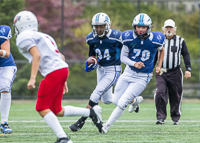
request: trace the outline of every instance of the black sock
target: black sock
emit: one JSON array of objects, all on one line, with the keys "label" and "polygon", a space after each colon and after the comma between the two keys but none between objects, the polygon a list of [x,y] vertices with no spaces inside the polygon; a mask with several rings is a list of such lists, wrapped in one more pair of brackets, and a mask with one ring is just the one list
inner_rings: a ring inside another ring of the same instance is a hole
[{"label": "black sock", "polygon": [[80,121],[85,122],[85,120],[89,117],[83,117],[83,116],[78,120],[82,120]]},{"label": "black sock", "polygon": [[90,113],[89,117],[94,117],[96,113],[95,113],[93,109],[90,109]]},{"label": "black sock", "polygon": [[[94,102],[90,100],[88,104],[93,108],[95,105],[98,105],[98,103],[94,103]],[[94,111],[90,109],[90,113],[89,117],[92,117],[94,116],[95,112]],[[78,120],[81,120],[82,122],[86,122],[85,121],[88,117],[83,117],[83,116]]]}]

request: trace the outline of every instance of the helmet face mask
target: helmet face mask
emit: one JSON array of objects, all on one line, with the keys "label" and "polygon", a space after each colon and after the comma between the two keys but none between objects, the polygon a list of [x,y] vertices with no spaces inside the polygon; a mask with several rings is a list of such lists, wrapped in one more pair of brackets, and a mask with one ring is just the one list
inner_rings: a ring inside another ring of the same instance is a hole
[{"label": "helmet face mask", "polygon": [[141,38],[145,38],[147,35],[148,37],[147,32],[148,27],[146,26],[141,26],[137,25],[135,26],[135,30],[136,32],[138,37]]},{"label": "helmet face mask", "polygon": [[18,13],[14,18],[14,23],[13,25],[15,30],[15,34],[16,36],[20,34],[22,32],[26,30],[31,30],[38,31],[38,22],[36,17],[32,12],[28,11],[22,11]]},{"label": "helmet face mask", "polygon": [[[109,16],[107,14],[103,13],[98,13],[93,16],[91,25],[92,27],[93,33],[99,37],[100,38],[102,38],[109,32],[111,23],[110,20]],[[103,31],[103,27],[105,27],[104,29]]]},{"label": "helmet face mask", "polygon": [[[142,13],[138,14],[133,20],[133,23],[132,24],[134,33],[136,34],[138,38],[143,39],[149,36],[149,35],[151,31],[152,23],[151,19],[148,15],[144,13]],[[136,31],[136,26],[140,26],[147,27],[146,33],[141,34],[137,34],[139,33]]]}]

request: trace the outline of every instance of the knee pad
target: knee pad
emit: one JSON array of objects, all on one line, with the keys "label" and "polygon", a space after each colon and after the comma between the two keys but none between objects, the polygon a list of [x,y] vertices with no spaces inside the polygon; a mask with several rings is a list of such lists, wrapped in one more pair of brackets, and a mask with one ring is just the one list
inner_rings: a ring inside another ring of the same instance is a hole
[{"label": "knee pad", "polygon": [[126,110],[126,107],[131,103],[127,102],[129,101],[119,100],[117,104],[118,107],[124,110],[125,108]]},{"label": "knee pad", "polygon": [[5,79],[1,81],[0,84],[0,92],[1,92],[5,91],[10,92],[11,88],[11,84],[9,83],[11,83],[8,79],[4,78]]}]

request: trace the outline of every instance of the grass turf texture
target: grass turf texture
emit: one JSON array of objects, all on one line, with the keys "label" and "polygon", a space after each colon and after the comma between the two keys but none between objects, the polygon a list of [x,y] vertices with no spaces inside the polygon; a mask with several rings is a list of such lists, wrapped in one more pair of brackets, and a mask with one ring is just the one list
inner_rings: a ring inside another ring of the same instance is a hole
[{"label": "grass turf texture", "polygon": [[[200,103],[182,103],[182,116],[180,120],[180,125],[173,125],[173,122],[171,120],[168,105],[168,116],[166,120],[164,125],[156,125],[156,115],[155,106],[153,102],[144,102],[140,105],[140,109],[139,113],[129,113],[127,108],[121,118],[117,122],[112,125],[107,134],[102,134],[98,133],[98,129],[93,125],[90,119],[88,119],[84,127],[80,131],[76,132],[71,132],[68,128],[68,126],[75,122],[80,117],[67,117],[59,118],[60,122],[64,129],[66,133],[71,139],[75,143],[195,143],[200,142],[200,114]],[[6,143],[10,142],[17,143],[52,143],[56,141],[56,136],[52,130],[48,126],[35,110],[35,106],[34,102],[27,103],[25,102],[18,103],[12,102],[9,118],[9,125],[14,132],[11,134],[0,134],[0,143]],[[116,105],[110,104],[112,105],[99,104],[102,108],[102,114],[103,122],[106,122]],[[87,102],[85,103],[75,103],[69,102],[62,105],[71,105],[81,107],[85,107]]]}]

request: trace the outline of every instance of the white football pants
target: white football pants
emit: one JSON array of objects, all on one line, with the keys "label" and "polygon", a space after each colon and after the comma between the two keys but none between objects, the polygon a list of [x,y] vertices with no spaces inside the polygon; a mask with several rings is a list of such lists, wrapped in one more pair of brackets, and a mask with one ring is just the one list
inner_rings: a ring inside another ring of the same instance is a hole
[{"label": "white football pants", "polygon": [[121,73],[121,67],[120,65],[116,65],[114,66],[108,66],[104,67],[100,66],[97,67],[97,85],[95,89],[91,95],[90,98],[90,100],[96,103],[98,103],[101,98],[101,100],[103,103],[108,104],[112,103],[113,94],[112,91],[112,86],[115,85]]},{"label": "white football pants", "polygon": [[0,92],[6,91],[10,93],[11,93],[11,87],[14,79],[16,75],[17,69],[17,67],[15,66],[7,66],[3,67],[0,67]]},{"label": "white football pants", "polygon": [[120,107],[121,109],[125,109],[131,102],[134,98],[138,96],[143,92],[146,87],[146,86],[150,81],[151,78],[153,74],[151,73],[138,73],[133,71],[128,67],[126,67],[123,74],[120,77],[115,87],[113,100],[113,104]]}]

